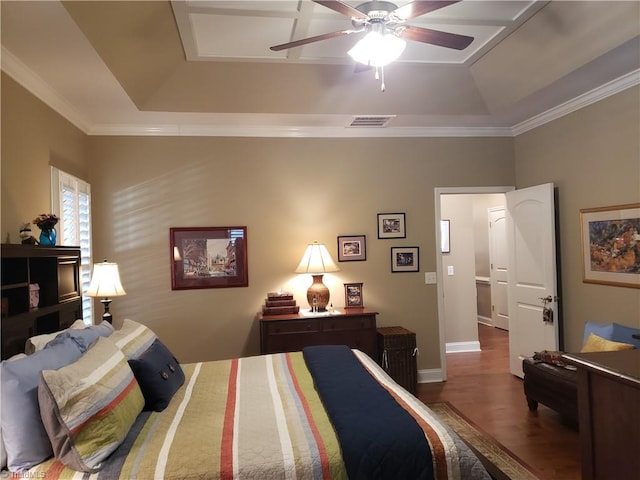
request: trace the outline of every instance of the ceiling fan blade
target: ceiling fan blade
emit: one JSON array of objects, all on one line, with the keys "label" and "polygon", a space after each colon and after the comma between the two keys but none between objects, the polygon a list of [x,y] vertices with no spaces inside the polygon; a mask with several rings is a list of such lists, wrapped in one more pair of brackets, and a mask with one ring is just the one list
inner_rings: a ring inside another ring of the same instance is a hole
[{"label": "ceiling fan blade", "polygon": [[362,19],[366,19],[368,15],[340,1],[334,0],[313,0],[314,2],[344,15],[351,18]]},{"label": "ceiling fan blade", "polygon": [[400,33],[400,37],[407,39],[453,49],[462,50],[466,48],[474,39],[473,37],[457,34],[429,29],[413,26],[405,26]]},{"label": "ceiling fan blade", "polygon": [[270,47],[270,50],[275,51],[279,51],[288,49],[300,46],[319,41],[324,40],[335,38],[347,35],[354,33],[358,33],[363,30],[344,30],[342,31],[337,31],[324,34],[294,41]]},{"label": "ceiling fan blade", "polygon": [[459,2],[461,0],[445,1],[424,1],[418,0],[398,8],[393,13],[401,19],[408,20],[445,7]]}]

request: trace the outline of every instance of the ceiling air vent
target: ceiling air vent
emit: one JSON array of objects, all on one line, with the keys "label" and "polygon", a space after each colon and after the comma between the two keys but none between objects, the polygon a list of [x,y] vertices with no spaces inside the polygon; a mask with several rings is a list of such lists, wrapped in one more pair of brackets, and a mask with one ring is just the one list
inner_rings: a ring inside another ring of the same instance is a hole
[{"label": "ceiling air vent", "polygon": [[386,127],[388,123],[391,119],[395,118],[395,115],[380,115],[378,116],[355,116],[352,121],[348,126],[351,127],[367,127],[365,128],[373,127]]}]

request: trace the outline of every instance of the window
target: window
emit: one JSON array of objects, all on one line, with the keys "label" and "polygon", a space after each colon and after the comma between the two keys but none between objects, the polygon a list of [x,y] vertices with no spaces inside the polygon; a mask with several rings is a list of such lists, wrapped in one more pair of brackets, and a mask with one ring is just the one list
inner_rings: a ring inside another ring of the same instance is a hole
[{"label": "window", "polygon": [[52,209],[59,217],[59,222],[57,227],[58,245],[79,246],[81,251],[81,280],[83,296],[83,320],[89,324],[93,323],[93,303],[91,298],[85,295],[89,285],[91,276],[92,259],[91,238],[91,201],[90,184],[51,166],[51,175]]}]

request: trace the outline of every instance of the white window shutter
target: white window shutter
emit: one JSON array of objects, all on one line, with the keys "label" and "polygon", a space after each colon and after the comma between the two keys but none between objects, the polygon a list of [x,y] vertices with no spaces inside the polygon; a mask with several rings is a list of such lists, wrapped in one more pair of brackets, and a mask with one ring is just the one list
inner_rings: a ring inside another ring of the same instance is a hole
[{"label": "white window shutter", "polygon": [[59,222],[57,228],[57,236],[59,245],[79,246],[81,251],[81,281],[83,296],[83,316],[85,323],[93,323],[93,303],[91,298],[84,295],[89,286],[93,261],[91,243],[91,203],[90,184],[51,166],[52,200],[53,212],[59,216]]}]

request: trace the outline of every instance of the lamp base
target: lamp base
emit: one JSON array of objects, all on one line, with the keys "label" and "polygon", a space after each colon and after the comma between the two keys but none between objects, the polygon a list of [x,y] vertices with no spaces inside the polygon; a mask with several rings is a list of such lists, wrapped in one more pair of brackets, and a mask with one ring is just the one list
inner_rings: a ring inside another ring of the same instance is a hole
[{"label": "lamp base", "polygon": [[312,310],[313,311],[324,312],[329,302],[330,292],[328,288],[323,284],[322,280],[323,274],[312,274],[313,282],[307,291],[307,299]]},{"label": "lamp base", "polygon": [[107,298],[105,298],[99,301],[104,305],[104,312],[102,316],[102,320],[108,322],[112,325],[112,315],[109,310],[109,306],[111,302],[111,299]]}]

